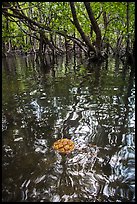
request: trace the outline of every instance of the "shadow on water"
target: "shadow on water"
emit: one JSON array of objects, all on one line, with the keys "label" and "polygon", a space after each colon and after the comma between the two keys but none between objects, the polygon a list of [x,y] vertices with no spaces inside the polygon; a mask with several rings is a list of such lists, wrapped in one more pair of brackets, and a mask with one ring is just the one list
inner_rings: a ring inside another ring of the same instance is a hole
[{"label": "shadow on water", "polygon": [[[2,78],[2,202],[37,202],[125,202],[135,202],[135,83],[134,70],[128,66],[124,66],[115,58],[101,64],[89,63],[83,58],[75,58],[75,56],[66,56],[66,60],[62,57],[52,59],[48,55],[43,62],[41,58],[36,59],[34,55],[25,57],[15,57],[7,59],[3,59]],[[75,150],[70,154],[63,157],[52,149],[53,142],[63,137],[67,137],[75,142]]]}]

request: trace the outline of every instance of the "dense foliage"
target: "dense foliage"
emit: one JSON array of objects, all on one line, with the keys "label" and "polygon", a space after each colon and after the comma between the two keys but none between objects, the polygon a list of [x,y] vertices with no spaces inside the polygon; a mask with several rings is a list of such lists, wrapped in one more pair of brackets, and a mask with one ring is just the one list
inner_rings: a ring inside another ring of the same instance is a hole
[{"label": "dense foliage", "polygon": [[34,52],[38,50],[45,53],[45,50],[51,51],[57,53],[61,53],[68,50],[67,48],[72,46],[74,44],[86,53],[92,52],[96,54],[100,53],[107,48],[107,54],[109,54],[110,50],[114,52],[120,52],[121,48],[125,51],[128,46],[128,51],[132,50],[135,39],[134,29],[135,19],[135,2],[77,2],[9,2],[3,2],[2,7],[2,29],[3,49],[3,53],[13,50],[21,50],[27,52]]}]

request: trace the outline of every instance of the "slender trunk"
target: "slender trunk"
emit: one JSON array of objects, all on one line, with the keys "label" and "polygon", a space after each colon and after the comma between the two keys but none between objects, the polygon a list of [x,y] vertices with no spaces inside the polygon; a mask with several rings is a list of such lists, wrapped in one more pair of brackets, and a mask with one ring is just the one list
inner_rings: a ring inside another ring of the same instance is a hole
[{"label": "slender trunk", "polygon": [[126,53],[130,52],[129,51],[129,2],[127,2],[127,40]]},{"label": "slender trunk", "polygon": [[84,2],[86,8],[90,21],[92,25],[92,27],[94,31],[96,34],[96,43],[95,43],[98,50],[100,53],[101,47],[101,31],[97,23],[95,18],[94,17],[92,10],[90,6],[90,2]]},{"label": "slender trunk", "polygon": [[[75,46],[75,42],[73,42],[73,46],[74,56],[76,52]],[[74,35],[73,35],[75,39],[75,28],[74,30]]]},{"label": "slender trunk", "polygon": [[[30,32],[29,41],[30,45],[32,46],[31,51],[34,51],[33,47],[34,45],[34,43],[31,36],[32,35],[32,31],[29,27],[29,34]],[[32,9],[29,1],[29,6],[28,17],[31,18],[32,18]]]},{"label": "slender trunk", "polygon": [[42,54],[43,52],[43,37],[41,32],[40,34],[40,38],[39,49],[39,53]]},{"label": "slender trunk", "polygon": [[105,31],[106,31],[108,23],[108,18],[107,20],[106,12],[104,10],[103,13],[104,26]]},{"label": "slender trunk", "polygon": [[74,4],[74,2],[69,2],[70,4],[72,14],[73,18],[74,24],[81,36],[83,40],[86,44],[89,50],[90,51],[94,51],[92,52],[96,53],[96,51],[94,47],[91,43],[88,37],[87,35],[86,37],[86,35],[82,29],[79,23],[76,12]]},{"label": "slender trunk", "polygon": [[[106,48],[106,52],[108,56],[109,53],[109,41],[108,37],[105,36],[107,31],[108,23],[108,19],[106,13],[106,11],[103,11],[103,15],[104,25],[105,32],[104,36],[102,40],[102,45],[104,43],[104,44]],[[106,42],[104,42],[104,41],[105,41]]]}]

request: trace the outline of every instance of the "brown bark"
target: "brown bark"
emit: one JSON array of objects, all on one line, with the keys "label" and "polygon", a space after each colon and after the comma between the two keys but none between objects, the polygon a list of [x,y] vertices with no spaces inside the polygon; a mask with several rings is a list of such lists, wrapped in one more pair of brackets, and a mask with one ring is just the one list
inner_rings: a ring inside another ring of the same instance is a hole
[{"label": "brown bark", "polygon": [[105,10],[104,12],[103,10],[103,14],[104,26],[105,31],[107,29],[108,21],[106,14]]},{"label": "brown bark", "polygon": [[94,17],[92,10],[90,6],[90,2],[84,2],[84,4],[86,8],[88,15],[94,31],[96,34],[96,40],[95,44],[99,52],[101,49],[101,31],[97,23],[95,18]]},{"label": "brown bark", "polygon": [[92,51],[96,53],[96,51],[94,47],[91,43],[88,37],[87,35],[86,37],[86,35],[82,29],[79,23],[76,12],[74,4],[74,2],[69,2],[70,4],[72,15],[73,16],[73,20],[74,24],[81,36],[83,40],[86,44],[90,51]]},{"label": "brown bark", "polygon": [[129,2],[127,2],[127,6],[126,13],[127,13],[126,16],[127,20],[126,18],[127,22],[127,42],[126,51],[128,54],[129,50]]}]

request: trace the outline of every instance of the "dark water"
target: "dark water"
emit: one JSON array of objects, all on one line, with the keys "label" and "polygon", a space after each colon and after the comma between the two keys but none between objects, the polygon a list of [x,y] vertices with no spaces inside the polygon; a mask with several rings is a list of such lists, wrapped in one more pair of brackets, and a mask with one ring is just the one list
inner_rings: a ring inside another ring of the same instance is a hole
[{"label": "dark water", "polygon": [[[54,66],[50,65],[52,69],[45,72],[41,65],[36,63],[31,55],[27,57],[13,57],[3,61],[2,72],[2,202],[8,202],[12,201],[27,202],[71,202],[135,202],[135,82],[134,74],[129,67],[126,69],[114,59],[109,59],[107,70],[106,68],[107,64],[97,65],[88,65],[88,63],[81,64],[80,60],[75,60],[72,58],[68,63],[60,57]],[[70,155],[66,156],[66,161],[63,162],[62,157],[52,149],[52,144],[58,139],[66,137],[75,141],[75,149]]]}]

